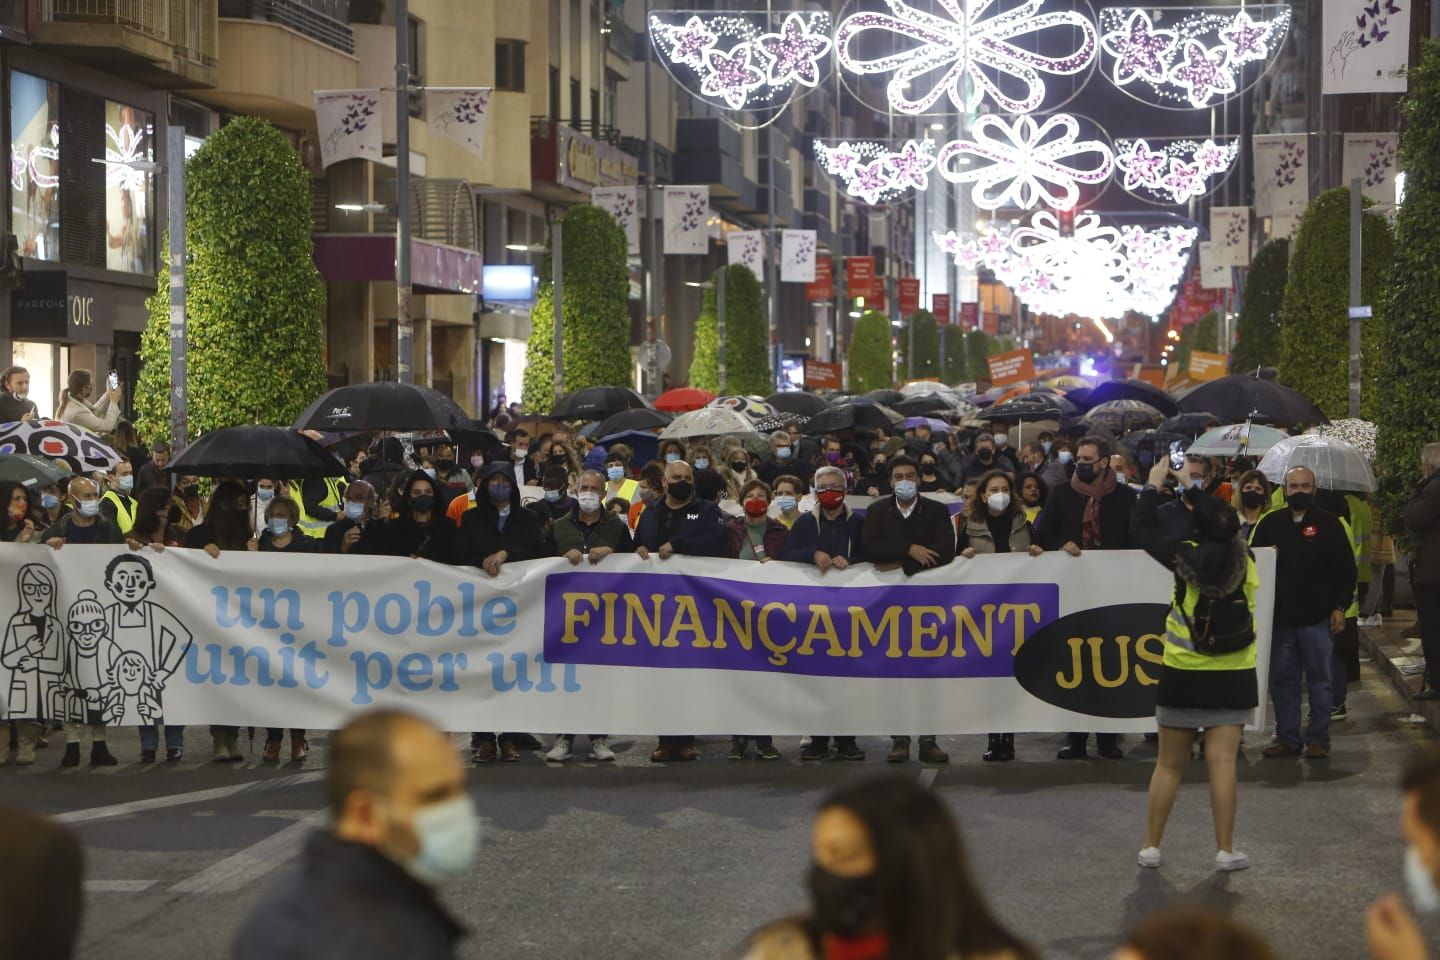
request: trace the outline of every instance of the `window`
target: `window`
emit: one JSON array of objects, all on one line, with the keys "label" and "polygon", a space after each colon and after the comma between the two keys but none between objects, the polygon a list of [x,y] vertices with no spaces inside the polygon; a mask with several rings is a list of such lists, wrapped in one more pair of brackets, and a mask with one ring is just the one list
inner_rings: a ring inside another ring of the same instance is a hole
[{"label": "window", "polygon": [[17,236],[21,255],[42,260],[60,260],[60,89],[58,84],[20,72],[11,72],[12,228]]},{"label": "window", "polygon": [[570,84],[569,124],[574,125],[580,122],[582,115],[581,104],[582,100],[581,85],[579,79],[571,79]]},{"label": "window", "polygon": [[407,55],[410,78],[411,83],[422,83],[425,75],[424,64],[424,22],[411,15],[408,19],[408,48]]},{"label": "window", "polygon": [[154,115],[130,106],[107,100],[105,104],[106,151],[105,179],[106,265],[109,269],[151,275],[155,268],[153,253],[154,182],[150,170],[143,165],[154,161]]},{"label": "window", "polygon": [[525,92],[525,41],[513,39],[497,39],[495,50],[495,79],[494,86],[497,91]]}]

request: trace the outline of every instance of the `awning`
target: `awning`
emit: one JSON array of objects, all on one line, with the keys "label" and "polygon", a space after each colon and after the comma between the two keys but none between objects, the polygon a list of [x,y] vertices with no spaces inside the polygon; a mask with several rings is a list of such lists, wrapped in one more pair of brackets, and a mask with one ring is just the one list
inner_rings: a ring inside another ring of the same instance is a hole
[{"label": "awning", "polygon": [[[315,234],[314,261],[326,282],[393,282],[395,278],[396,237],[386,234]],[[416,238],[411,239],[411,261],[412,283],[416,294],[479,294],[482,285],[483,257],[479,252]]]}]

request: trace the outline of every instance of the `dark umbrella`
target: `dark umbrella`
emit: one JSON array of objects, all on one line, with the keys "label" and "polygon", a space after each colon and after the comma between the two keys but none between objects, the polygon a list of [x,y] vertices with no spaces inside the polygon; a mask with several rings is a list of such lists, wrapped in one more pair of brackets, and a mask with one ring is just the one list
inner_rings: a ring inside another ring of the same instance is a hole
[{"label": "dark umbrella", "polygon": [[0,480],[18,483],[28,487],[40,487],[57,483],[63,478],[72,474],[68,467],[58,465],[53,461],[27,454],[0,455]]},{"label": "dark umbrella", "polygon": [[1224,421],[1208,412],[1181,413],[1162,422],[1157,429],[1165,432],[1184,435],[1193,439],[1213,427],[1224,425]]},{"label": "dark umbrella", "polygon": [[787,412],[799,414],[805,417],[812,417],[829,408],[829,404],[822,398],[815,394],[801,391],[778,391],[764,399],[778,412]]},{"label": "dark umbrella", "polygon": [[626,431],[641,431],[667,425],[674,417],[670,414],[647,408],[640,408],[620,411],[605,418],[597,425],[591,435],[600,438]]},{"label": "dark umbrella", "polygon": [[434,390],[416,385],[389,381],[349,385],[331,390],[315,401],[299,415],[293,425],[295,429],[311,429],[324,431],[373,430],[403,431],[436,429],[440,430],[467,429],[472,422],[465,411],[449,397]]},{"label": "dark umbrella", "polygon": [[222,428],[203,435],[184,448],[169,464],[168,469],[178,475],[254,478],[267,477],[286,480],[345,475],[345,465],[317,442],[292,430],[274,426],[257,425]]},{"label": "dark umbrella", "polygon": [[637,468],[655,459],[658,455],[659,439],[657,435],[643,431],[623,431],[618,433],[601,437],[598,442],[608,449],[621,442],[632,450],[631,464],[632,468]]},{"label": "dark umbrella", "polygon": [[1310,401],[1297,391],[1275,382],[1244,375],[1232,375],[1201,385],[1182,399],[1180,406],[1188,412],[1209,411],[1227,423],[1249,420],[1259,423],[1286,426],[1301,424],[1317,425],[1329,422],[1327,417]]},{"label": "dark umbrella", "polygon": [[598,421],[625,410],[646,408],[646,402],[630,388],[614,386],[596,386],[579,390],[561,397],[552,410],[551,416],[566,420]]},{"label": "dark umbrella", "polygon": [[828,409],[811,418],[803,427],[807,434],[826,434],[848,429],[863,428],[892,430],[903,418],[890,408],[878,403],[854,402],[844,402]]},{"label": "dark umbrella", "polygon": [[864,394],[857,399],[866,400],[891,407],[905,399],[905,395],[898,390],[884,389],[877,389]]},{"label": "dark umbrella", "polygon": [[1132,429],[1153,428],[1157,426],[1165,419],[1162,413],[1151,405],[1142,401],[1127,399],[1125,400],[1113,400],[1094,406],[1083,415],[1083,421],[1092,425],[1103,424],[1121,433]]},{"label": "dark umbrella", "polygon": [[787,428],[790,423],[804,423],[808,418],[797,413],[787,411],[774,413],[755,422],[755,431],[762,434],[770,433]]},{"label": "dark umbrella", "polygon": [[1069,390],[1065,392],[1065,397],[1080,410],[1086,410],[1090,405],[1090,397],[1093,392],[1094,388],[1086,387]]},{"label": "dark umbrella", "polygon": [[[1107,381],[1096,386],[1085,400],[1086,405],[1092,408],[1106,402],[1125,399],[1141,401],[1157,409],[1165,416],[1175,416],[1181,412],[1180,407],[1175,400],[1162,390],[1146,382],[1133,379]],[[1202,410],[1207,408],[1198,407],[1194,410]]]},{"label": "dark umbrella", "polygon": [[930,394],[907,398],[893,405],[893,409],[906,417],[948,413],[955,413],[955,407],[942,396],[937,394]]},{"label": "dark umbrella", "polygon": [[1007,423],[1041,420],[1058,420],[1077,412],[1073,404],[1064,398],[1056,395],[1031,393],[991,407],[982,414],[981,418],[986,420]]}]

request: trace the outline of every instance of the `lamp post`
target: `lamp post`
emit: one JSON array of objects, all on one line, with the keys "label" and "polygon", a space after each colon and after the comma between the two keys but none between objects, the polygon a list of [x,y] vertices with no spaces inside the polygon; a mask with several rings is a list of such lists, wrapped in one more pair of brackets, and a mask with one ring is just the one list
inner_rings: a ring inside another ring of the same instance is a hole
[{"label": "lamp post", "polygon": [[172,125],[167,128],[166,162],[168,179],[167,213],[169,236],[169,321],[171,384],[171,436],[172,450],[180,450],[185,444],[188,427],[188,408],[186,324],[185,149],[184,126]]},{"label": "lamp post", "polygon": [[410,214],[409,99],[409,45],[408,0],[395,0],[396,155],[396,318],[394,342],[396,379],[401,383],[413,383],[413,374],[411,364],[413,343]]},{"label": "lamp post", "polygon": [[563,295],[564,291],[563,268],[563,246],[562,223],[558,218],[552,226],[552,289],[553,311],[553,382],[554,398],[557,402],[563,393],[564,386],[563,365]]}]

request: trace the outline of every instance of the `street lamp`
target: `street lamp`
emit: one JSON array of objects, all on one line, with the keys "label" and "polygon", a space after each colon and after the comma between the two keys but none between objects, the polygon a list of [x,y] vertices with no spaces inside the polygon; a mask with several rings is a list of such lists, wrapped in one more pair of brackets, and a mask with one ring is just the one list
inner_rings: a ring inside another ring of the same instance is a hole
[{"label": "street lamp", "polygon": [[688,281],[686,285],[703,289],[715,289],[717,304],[716,324],[717,342],[717,388],[720,395],[727,395],[727,361],[726,292],[726,273],[728,268],[722,267],[717,273],[718,281]]}]

